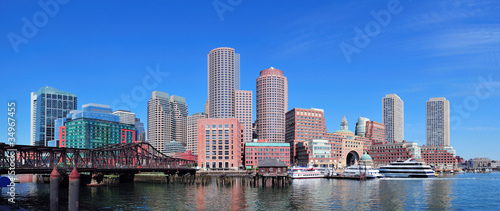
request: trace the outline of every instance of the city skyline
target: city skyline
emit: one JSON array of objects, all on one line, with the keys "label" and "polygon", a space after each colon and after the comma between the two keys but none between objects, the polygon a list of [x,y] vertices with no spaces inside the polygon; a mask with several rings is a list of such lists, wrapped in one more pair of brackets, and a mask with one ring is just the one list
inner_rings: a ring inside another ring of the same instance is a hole
[{"label": "city skyline", "polygon": [[[71,14],[80,5],[91,7],[96,5],[72,2],[60,7],[60,12],[49,20],[47,26],[39,28],[38,34],[26,44],[21,44],[17,53],[12,50],[9,40],[4,39],[0,42],[4,55],[0,65],[6,71],[2,73],[2,89],[10,91],[2,95],[2,108],[6,109],[6,102],[13,100],[17,102],[18,134],[18,144],[29,144],[30,101],[29,94],[44,86],[48,86],[78,95],[79,104],[94,103],[110,105],[113,110],[130,110],[145,122],[147,118],[147,101],[152,91],[157,90],[185,97],[190,114],[204,111],[203,107],[206,100],[206,54],[212,49],[220,47],[233,47],[241,56],[241,89],[255,92],[255,81],[260,70],[272,66],[285,71],[289,86],[288,111],[294,108],[320,108],[325,110],[326,127],[329,131],[338,128],[338,121],[344,114],[352,126],[361,115],[373,121],[382,122],[380,99],[387,94],[395,93],[405,101],[405,140],[417,142],[420,146],[426,143],[425,103],[429,98],[444,97],[450,101],[451,122],[450,141],[458,155],[468,158],[481,157],[500,158],[493,149],[498,139],[494,135],[500,128],[495,127],[494,119],[499,118],[494,109],[499,102],[497,75],[499,55],[497,51],[492,51],[500,42],[491,36],[481,39],[482,35],[495,35],[496,31],[489,31],[478,24],[489,24],[486,17],[492,17],[488,12],[482,14],[466,13],[462,15],[475,19],[477,23],[467,23],[453,13],[465,10],[462,5],[446,6],[436,2],[430,3],[429,10],[421,14],[422,7],[411,2],[401,2],[402,12],[392,16],[392,22],[358,54],[352,54],[349,64],[339,48],[342,41],[352,45],[352,38],[355,34],[354,27],[364,28],[365,24],[375,19],[370,15],[370,10],[379,11],[387,7],[386,3],[371,3],[354,9],[343,3],[321,3],[315,6],[307,5],[307,9],[314,12],[299,12],[297,16],[283,16],[295,20],[291,25],[298,25],[303,31],[290,30],[287,26],[279,26],[279,19],[255,27],[256,31],[262,32],[277,26],[276,35],[262,36],[253,43],[255,33],[237,28],[238,21],[246,21],[245,14],[258,8],[254,3],[246,2],[236,7],[233,12],[226,12],[222,22],[210,3],[180,10],[195,12],[207,20],[193,19],[202,23],[209,22],[216,29],[206,31],[208,36],[199,41],[193,40],[194,28],[179,32],[179,35],[164,35],[181,26],[170,21],[155,35],[153,27],[163,26],[157,21],[145,26],[146,30],[137,34],[123,35],[122,39],[105,44],[112,37],[119,37],[112,27],[123,27],[124,23],[101,23],[93,27],[81,20],[86,16],[81,13]],[[6,26],[0,32],[5,35],[11,32],[21,34],[22,16],[30,17],[40,9],[36,3],[16,2],[1,10],[8,18],[0,21]],[[412,31],[402,27],[413,20],[417,27],[429,26],[434,29],[444,25],[450,25],[442,32],[429,31],[404,38],[393,39],[398,36]],[[410,48],[423,44],[442,43],[435,49],[417,48],[410,51],[391,46],[407,42]],[[343,9],[349,9],[360,17],[345,22],[350,16],[343,14],[336,18],[330,16]],[[193,21],[179,12],[160,17],[188,21]],[[126,23],[131,23],[130,30],[141,31],[135,19],[119,16]],[[104,11],[98,11],[89,21],[106,20]],[[263,11],[276,10],[284,5],[272,1]],[[132,5],[103,4],[105,7],[116,6],[125,11],[132,11]],[[462,26],[471,29],[478,29],[476,34],[467,34],[463,31],[453,31]],[[102,38],[91,37],[96,41],[85,40],[83,36],[90,36],[101,28]],[[178,8],[186,5],[182,3],[164,3],[167,8]],[[154,41],[127,44],[138,37]],[[157,5],[139,5],[145,8],[152,8],[153,14],[158,14]],[[236,35],[217,36],[227,31],[234,27]],[[74,31],[61,29],[71,23],[78,25]],[[489,5],[472,5],[464,3],[468,6],[483,9]],[[485,49],[466,53],[477,45]],[[330,36],[322,36],[313,32],[322,30]],[[288,8],[290,13],[297,13],[299,9]],[[131,102],[124,101],[123,95],[128,95]],[[445,9],[452,12],[444,14],[438,13]],[[483,40],[476,43],[470,36]],[[285,13],[278,10],[276,18]],[[102,28],[105,24],[110,24],[110,28]],[[470,146],[469,141],[474,141],[476,145]],[[331,10],[328,14],[320,13],[327,10]],[[0,136],[0,140],[5,142],[5,137]],[[338,23],[340,27],[329,26]],[[146,76],[147,86],[143,86]],[[3,124],[0,130],[6,130]]]}]

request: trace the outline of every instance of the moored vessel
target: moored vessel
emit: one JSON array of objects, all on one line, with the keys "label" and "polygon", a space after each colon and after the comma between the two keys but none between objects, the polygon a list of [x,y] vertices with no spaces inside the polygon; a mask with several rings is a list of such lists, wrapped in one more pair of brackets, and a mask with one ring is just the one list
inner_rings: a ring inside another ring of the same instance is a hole
[{"label": "moored vessel", "polygon": [[405,177],[416,178],[414,177],[420,178],[435,177],[435,173],[431,166],[425,164],[424,162],[412,161],[409,159],[405,161],[400,161],[394,162],[388,165],[380,167],[379,171],[387,177]]},{"label": "moored vessel", "polygon": [[324,174],[313,167],[294,167],[289,170],[289,175],[290,175],[292,179],[303,179],[322,178],[326,176]]}]

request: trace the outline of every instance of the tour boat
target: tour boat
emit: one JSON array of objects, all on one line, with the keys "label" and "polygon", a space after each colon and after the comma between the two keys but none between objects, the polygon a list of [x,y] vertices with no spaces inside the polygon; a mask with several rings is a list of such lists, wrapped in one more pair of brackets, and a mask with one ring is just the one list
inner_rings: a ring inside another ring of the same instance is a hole
[{"label": "tour boat", "polygon": [[358,165],[351,165],[353,166],[349,166],[346,170],[345,169],[342,175],[344,176],[351,177],[365,177],[369,179],[378,178],[382,178],[385,176],[384,175],[379,173],[379,170],[374,169],[370,166]]},{"label": "tour boat", "polygon": [[387,177],[418,177],[420,178],[435,177],[435,173],[431,166],[425,164],[424,162],[412,161],[409,159],[405,161],[400,161],[394,162],[388,165],[380,167],[379,171]]},{"label": "tour boat", "polygon": [[307,179],[318,178],[322,178],[325,176],[324,174],[313,167],[293,167],[293,168],[289,170],[289,175],[290,175],[292,179]]}]

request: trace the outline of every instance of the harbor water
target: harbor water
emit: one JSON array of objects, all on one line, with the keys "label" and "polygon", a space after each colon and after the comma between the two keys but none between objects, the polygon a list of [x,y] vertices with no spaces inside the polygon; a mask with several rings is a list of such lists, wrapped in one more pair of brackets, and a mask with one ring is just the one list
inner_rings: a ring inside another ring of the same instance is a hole
[{"label": "harbor water", "polygon": [[[437,178],[407,179],[386,178],[364,181],[328,179],[315,179],[293,180],[291,185],[284,187],[255,187],[236,178],[232,185],[221,186],[213,182],[205,185],[196,184],[134,183],[110,187],[86,187],[81,189],[80,206],[82,210],[422,210],[426,209],[435,210],[498,210],[500,206],[500,172],[480,174],[472,174],[444,175]],[[49,184],[21,183],[16,185],[16,198],[20,203],[22,207],[32,210],[49,210]],[[61,210],[67,210],[67,189],[61,189]],[[3,198],[8,197],[5,188],[2,192]]]}]

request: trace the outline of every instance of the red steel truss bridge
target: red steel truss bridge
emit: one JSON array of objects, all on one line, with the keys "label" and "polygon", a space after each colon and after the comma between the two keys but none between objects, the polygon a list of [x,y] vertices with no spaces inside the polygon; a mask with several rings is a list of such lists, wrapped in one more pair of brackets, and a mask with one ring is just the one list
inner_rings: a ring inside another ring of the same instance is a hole
[{"label": "red steel truss bridge", "polygon": [[189,167],[194,165],[194,161],[174,158],[165,155],[157,150],[148,143],[138,142],[134,143],[122,143],[109,145],[93,149],[64,148],[52,147],[34,146],[18,145],[12,146],[4,143],[0,143],[0,174],[8,174],[12,170],[16,174],[49,174],[55,166],[60,171],[70,172],[75,166],[79,172],[108,173],[128,173],[151,172],[164,172],[170,174],[178,173],[183,174],[188,173],[195,174],[195,169]]}]

